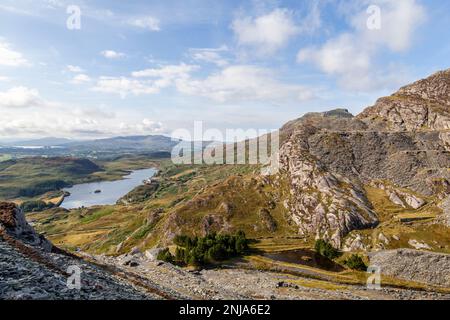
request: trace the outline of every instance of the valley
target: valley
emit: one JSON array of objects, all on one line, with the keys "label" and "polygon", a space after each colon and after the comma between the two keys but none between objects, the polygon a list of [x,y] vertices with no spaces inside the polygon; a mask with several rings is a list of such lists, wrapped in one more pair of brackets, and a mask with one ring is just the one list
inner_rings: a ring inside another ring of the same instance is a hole
[{"label": "valley", "polygon": [[[108,205],[55,206],[25,213],[28,224],[57,248],[130,279],[141,287],[151,286],[165,297],[199,299],[214,298],[245,299],[448,299],[450,292],[448,273],[450,248],[449,200],[450,196],[450,157],[448,133],[450,129],[450,70],[446,70],[407,86],[391,96],[379,99],[375,105],[356,116],[343,109],[307,114],[284,125],[280,130],[279,172],[262,174],[263,165],[214,164],[176,165],[163,154],[130,152],[130,148],[116,148],[112,156],[96,159],[67,156],[11,159],[0,162],[0,199],[21,204],[30,200],[48,203],[62,196],[65,188],[84,183],[119,180],[134,170],[155,168],[156,174]],[[249,240],[249,249],[243,250],[204,242],[216,240],[235,234],[243,234]],[[365,270],[372,265],[380,266],[382,291],[367,290],[366,283],[371,275]],[[178,236],[189,237],[194,244],[187,246],[194,258],[174,261],[182,248],[176,240]],[[94,188],[89,192],[101,194],[103,190]],[[211,258],[218,255],[227,257],[222,260]],[[165,251],[165,259],[157,254]]]}]

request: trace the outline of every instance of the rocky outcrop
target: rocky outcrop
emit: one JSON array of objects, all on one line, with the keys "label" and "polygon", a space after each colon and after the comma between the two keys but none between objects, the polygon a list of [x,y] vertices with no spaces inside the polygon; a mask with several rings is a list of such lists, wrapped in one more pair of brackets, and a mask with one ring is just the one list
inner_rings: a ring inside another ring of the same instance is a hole
[{"label": "rocky outcrop", "polygon": [[431,285],[450,287],[450,255],[406,249],[397,249],[399,250],[383,251],[376,252],[369,255],[371,265],[380,267],[382,274]]},{"label": "rocky outcrop", "polygon": [[264,208],[258,212],[258,216],[265,227],[269,232],[273,232],[277,230],[277,224],[276,222],[270,213],[270,211]]},{"label": "rocky outcrop", "polygon": [[51,251],[53,247],[51,243],[41,235],[35,232],[35,231],[28,223],[25,218],[23,210],[19,209],[15,204],[2,202],[0,205],[0,232],[6,233],[15,239],[19,239],[19,240],[34,246],[38,246],[41,249],[47,252]]},{"label": "rocky outcrop", "polygon": [[[355,118],[343,108],[322,113],[310,113],[299,119],[287,123],[280,131],[282,145],[280,150],[281,174],[287,176],[290,183],[290,198],[285,202],[293,221],[298,225],[300,233],[330,240],[337,246],[342,246],[342,238],[353,230],[374,227],[377,223],[377,217],[366,197],[363,186],[376,184],[385,191],[391,202],[406,209],[417,210],[426,204],[425,197],[435,197],[442,200],[450,196],[450,151],[450,135],[445,130],[450,129],[450,69],[412,84],[401,89],[392,96],[379,99],[375,106],[368,108]],[[346,248],[361,248],[357,241],[344,244]],[[380,181],[388,182],[381,186]]]},{"label": "rocky outcrop", "polygon": [[439,221],[443,224],[449,227],[450,227],[450,196],[449,196],[443,200],[440,204],[440,208],[443,210],[443,214],[439,217]]},{"label": "rocky outcrop", "polygon": [[446,130],[450,129],[450,69],[438,72],[426,79],[424,79],[402,88],[392,96],[379,99],[375,105],[367,109],[357,117],[371,126],[378,125],[390,130],[406,131],[414,131],[423,129],[442,130]]},{"label": "rocky outcrop", "polygon": [[359,234],[351,234],[346,238],[345,243],[343,246],[343,251],[346,252],[365,251],[367,250],[367,246],[364,243],[362,236]]},{"label": "rocky outcrop", "polygon": [[406,208],[418,209],[422,207],[426,204],[426,201],[419,197],[409,192],[406,192],[400,189],[388,184],[386,184],[380,181],[372,181],[370,186],[384,190],[386,194],[389,198],[391,202],[401,207]]},{"label": "rocky outcrop", "polygon": [[351,230],[369,228],[375,226],[378,222],[376,215],[372,210],[362,190],[348,179],[330,172],[315,158],[309,153],[307,139],[308,133],[307,129],[296,132],[285,142],[280,151],[280,158],[281,170],[289,177],[290,185],[290,197],[286,204],[292,219],[298,226],[300,235],[313,235],[317,238],[327,239],[339,248],[342,244],[342,240]]}]

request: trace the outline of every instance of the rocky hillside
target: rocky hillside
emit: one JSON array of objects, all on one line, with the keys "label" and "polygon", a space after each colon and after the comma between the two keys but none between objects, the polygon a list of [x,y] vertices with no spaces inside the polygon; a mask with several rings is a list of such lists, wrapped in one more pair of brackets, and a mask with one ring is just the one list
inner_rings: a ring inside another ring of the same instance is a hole
[{"label": "rocky hillside", "polygon": [[[24,214],[14,204],[2,202],[0,208],[0,299],[131,299],[154,299],[158,296],[137,288],[128,281],[96,265],[87,262],[55,247],[44,237],[36,233],[32,227],[26,222]],[[81,290],[68,288],[67,283],[70,274],[69,266],[75,266],[81,269]]]},{"label": "rocky hillside", "polygon": [[281,130],[284,141],[281,151],[282,174],[287,175],[291,183],[291,196],[287,203],[287,207],[293,219],[298,225],[300,233],[308,233],[312,236],[329,239],[337,246],[342,246],[342,240],[350,231],[374,227],[379,223],[381,212],[376,212],[368,199],[367,186],[386,191],[390,203],[414,211],[425,205],[427,196],[435,207],[441,204],[447,213],[446,199],[450,193],[449,182],[450,155],[448,151],[446,130],[450,123],[450,69],[405,87],[389,97],[379,99],[375,106],[370,107],[355,118],[343,109],[325,113],[309,114],[284,126]]},{"label": "rocky hillside", "polygon": [[409,131],[416,131],[425,129],[436,130],[445,130],[450,129],[450,69],[444,71],[438,72],[427,78],[401,88],[398,92],[390,96],[379,99],[375,105],[367,109],[357,117],[372,127],[379,126],[388,130]]},{"label": "rocky hillside", "polygon": [[[62,299],[80,299],[84,300],[105,299],[216,299],[332,299],[336,300],[347,299],[449,299],[448,291],[411,282],[393,282],[398,288],[389,285],[378,291],[369,290],[355,278],[351,284],[336,284],[327,282],[327,278],[321,279],[323,272],[316,275],[319,279],[313,279],[309,276],[304,277],[288,273],[282,274],[280,269],[269,271],[261,271],[259,266],[250,263],[244,264],[239,269],[239,264],[232,268],[222,268],[197,271],[188,270],[155,260],[158,249],[154,249],[143,252],[136,247],[128,253],[117,257],[101,255],[92,255],[80,252],[78,257],[55,247],[42,236],[36,233],[30,225],[25,222],[24,215],[14,204],[0,203],[0,299],[43,299],[47,300]],[[67,286],[71,266],[78,266],[81,271],[81,289],[72,289]],[[347,274],[347,280],[353,275]]]}]

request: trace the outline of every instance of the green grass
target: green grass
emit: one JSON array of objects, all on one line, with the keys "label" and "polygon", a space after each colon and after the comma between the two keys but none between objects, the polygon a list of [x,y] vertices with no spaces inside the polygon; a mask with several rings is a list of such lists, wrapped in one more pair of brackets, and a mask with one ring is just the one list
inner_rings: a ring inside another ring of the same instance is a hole
[{"label": "green grass", "polygon": [[12,157],[12,156],[8,154],[0,154],[0,162],[7,161],[13,158]]},{"label": "green grass", "polygon": [[61,158],[24,158],[22,159],[9,160],[0,163],[0,199],[29,198],[51,191],[55,191],[61,186],[90,181],[94,180],[91,174],[102,169],[87,159]]},{"label": "green grass", "polygon": [[80,220],[80,223],[85,224],[90,223],[99,219],[106,216],[110,215],[114,212],[114,208],[112,207],[106,207],[96,211],[95,211],[84,217]]},{"label": "green grass", "polygon": [[149,225],[145,225],[143,226],[135,232],[133,233],[132,238],[136,240],[140,240],[146,237],[151,230],[155,227],[155,224],[151,224]]}]

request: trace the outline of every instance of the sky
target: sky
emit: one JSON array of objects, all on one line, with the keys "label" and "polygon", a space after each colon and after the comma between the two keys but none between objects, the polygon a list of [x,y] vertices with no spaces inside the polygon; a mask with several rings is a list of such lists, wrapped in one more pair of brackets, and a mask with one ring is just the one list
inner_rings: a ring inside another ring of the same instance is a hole
[{"label": "sky", "polygon": [[228,129],[275,129],[307,112],[317,112],[342,107],[356,114],[374,103],[379,97],[391,94],[404,85],[450,67],[450,1],[430,0],[298,0],[287,1],[265,0],[236,1],[232,0],[125,1],[113,0],[0,0],[0,140],[53,136],[77,139],[86,139],[125,135],[169,134],[179,129],[193,130],[194,121],[203,121],[203,128]]}]

